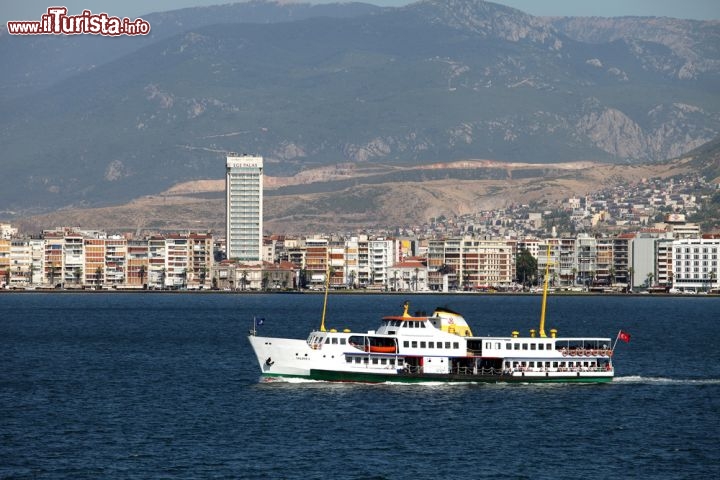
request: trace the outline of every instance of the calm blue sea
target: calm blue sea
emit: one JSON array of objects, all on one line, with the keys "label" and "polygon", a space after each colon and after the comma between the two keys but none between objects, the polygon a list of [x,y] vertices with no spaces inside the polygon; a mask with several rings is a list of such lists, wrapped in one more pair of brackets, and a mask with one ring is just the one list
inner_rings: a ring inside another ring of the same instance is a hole
[{"label": "calm blue sea", "polygon": [[[268,295],[121,293],[76,294],[0,294],[0,478],[81,479],[217,478],[262,479],[361,479],[612,478],[703,479],[720,477],[720,297],[574,296],[549,298],[547,328],[557,328],[561,335],[615,336],[620,328],[632,333],[630,344],[619,343],[616,352],[617,380],[609,385],[385,385],[262,382],[246,336],[254,315],[266,318],[261,333],[304,338],[320,322],[322,295]],[[331,295],[326,322],[329,328],[376,329],[380,315],[401,314],[403,301],[410,299],[412,312],[446,306],[464,313],[477,335],[500,334],[537,327],[540,310],[539,296],[458,295],[454,296],[387,296]]]}]

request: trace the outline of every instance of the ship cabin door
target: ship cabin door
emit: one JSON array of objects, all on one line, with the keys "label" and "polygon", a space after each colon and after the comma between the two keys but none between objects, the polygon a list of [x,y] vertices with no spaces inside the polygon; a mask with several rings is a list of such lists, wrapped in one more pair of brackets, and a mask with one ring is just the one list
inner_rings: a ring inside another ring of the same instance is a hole
[{"label": "ship cabin door", "polygon": [[423,357],[417,357],[409,356],[404,358],[404,363],[405,365],[404,369],[405,373],[422,373],[423,369]]},{"label": "ship cabin door", "polygon": [[468,340],[467,343],[468,354],[475,356],[482,356],[482,339],[475,339],[473,340]]}]

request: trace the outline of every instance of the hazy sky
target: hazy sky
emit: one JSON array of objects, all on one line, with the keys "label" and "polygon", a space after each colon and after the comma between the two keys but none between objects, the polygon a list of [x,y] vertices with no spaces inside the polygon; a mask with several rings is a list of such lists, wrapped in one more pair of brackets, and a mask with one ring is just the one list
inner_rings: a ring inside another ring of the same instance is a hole
[{"label": "hazy sky", "polygon": [[[533,15],[548,16],[661,16],[696,19],[720,19],[720,0],[497,0],[493,2],[517,8]],[[113,0],[44,0],[0,0],[0,20],[3,24],[9,20],[40,20],[40,16],[51,6],[66,6],[70,13],[80,13],[84,9],[88,9],[95,13],[106,13],[111,16],[136,18],[150,12],[171,10],[193,6],[233,3],[226,0],[157,0],[149,2],[145,0],[127,0],[120,2]],[[366,3],[384,6],[397,6],[406,5],[413,2],[406,0],[367,0]],[[306,0],[299,3],[335,3],[328,0]],[[289,3],[294,0],[281,0]]]}]

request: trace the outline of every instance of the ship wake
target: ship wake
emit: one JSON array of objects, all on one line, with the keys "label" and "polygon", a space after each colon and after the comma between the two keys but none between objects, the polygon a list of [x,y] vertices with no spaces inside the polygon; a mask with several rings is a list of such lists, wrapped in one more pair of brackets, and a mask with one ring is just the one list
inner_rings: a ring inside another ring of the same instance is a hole
[{"label": "ship wake", "polygon": [[682,378],[660,377],[632,376],[624,376],[622,377],[615,377],[612,383],[635,384],[662,385],[720,385],[720,379],[716,378]]}]

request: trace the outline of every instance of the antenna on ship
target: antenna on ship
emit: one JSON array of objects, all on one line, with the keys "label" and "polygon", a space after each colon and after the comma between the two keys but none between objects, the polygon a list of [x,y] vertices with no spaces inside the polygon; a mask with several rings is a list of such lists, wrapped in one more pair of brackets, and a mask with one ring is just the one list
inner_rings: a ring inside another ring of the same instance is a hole
[{"label": "antenna on ship", "polygon": [[541,314],[539,329],[539,334],[541,338],[546,338],[547,336],[544,329],[545,322],[546,308],[547,296],[549,280],[550,252],[551,254],[550,242],[548,241],[547,245],[546,264],[543,291]]},{"label": "antenna on ship", "polygon": [[325,288],[324,301],[321,322],[320,329],[321,333],[326,331],[325,324],[326,311],[330,279],[330,272],[329,251],[329,242],[326,251],[326,263],[325,284]]}]

